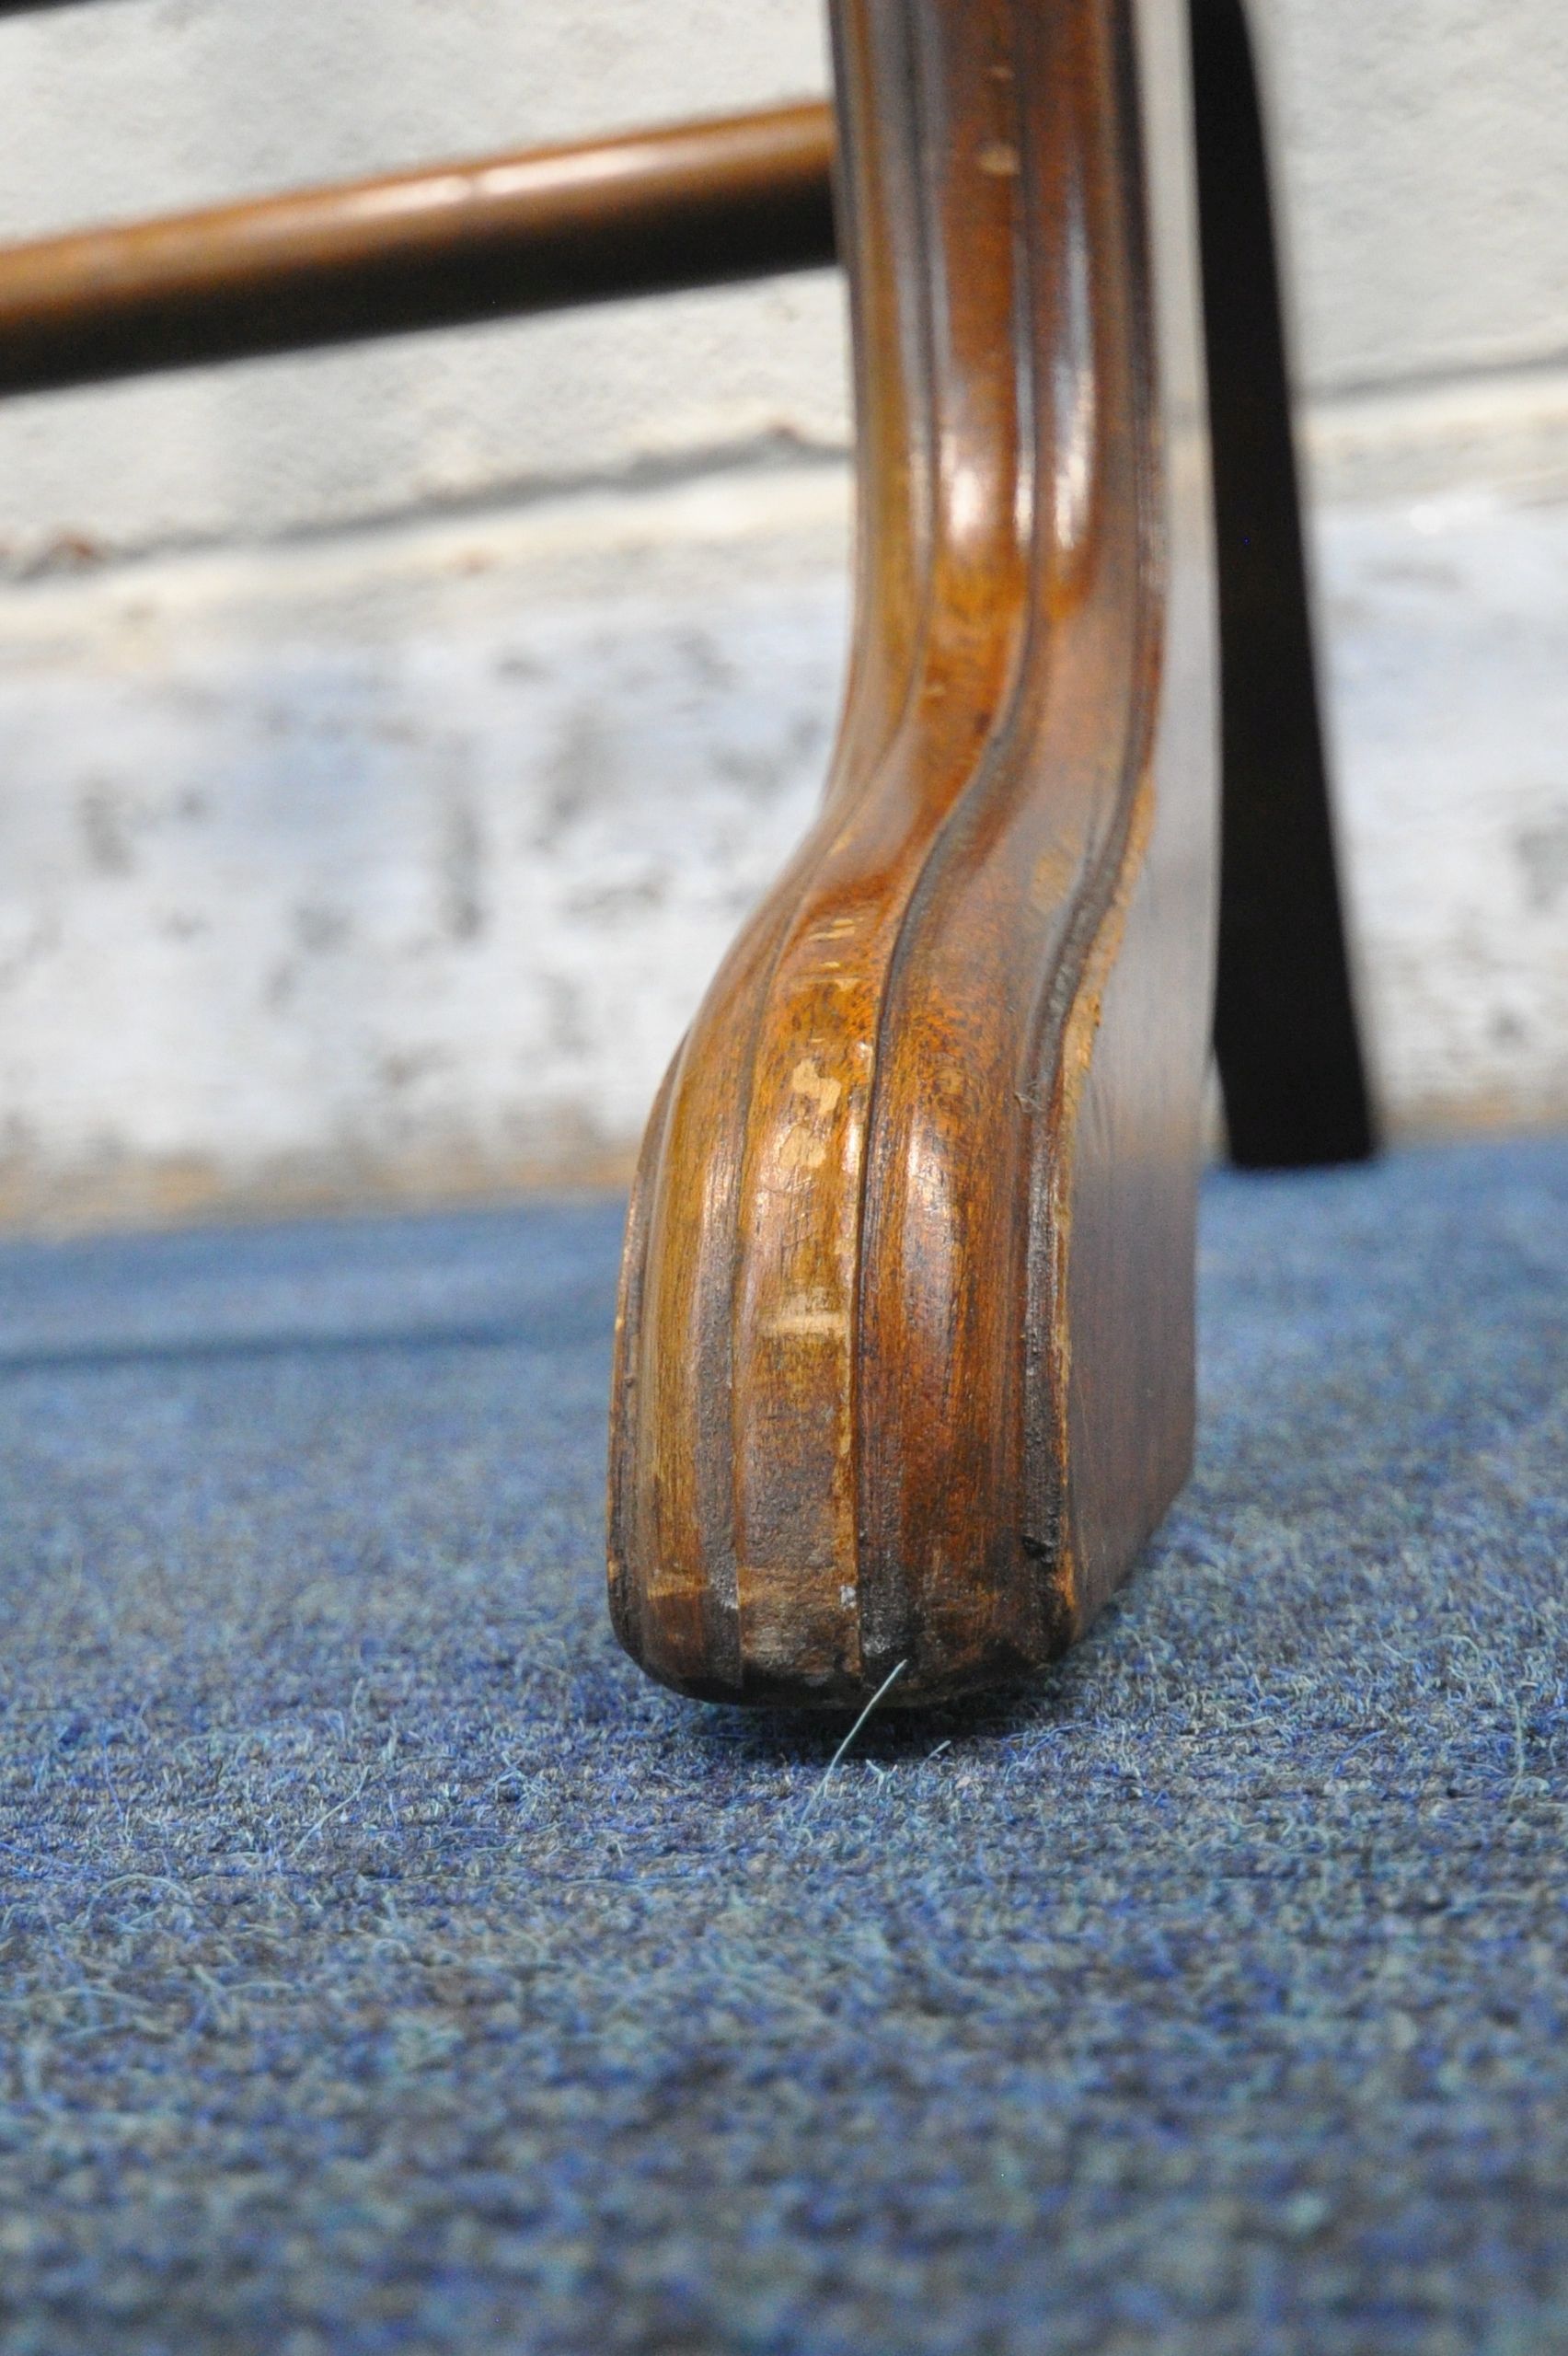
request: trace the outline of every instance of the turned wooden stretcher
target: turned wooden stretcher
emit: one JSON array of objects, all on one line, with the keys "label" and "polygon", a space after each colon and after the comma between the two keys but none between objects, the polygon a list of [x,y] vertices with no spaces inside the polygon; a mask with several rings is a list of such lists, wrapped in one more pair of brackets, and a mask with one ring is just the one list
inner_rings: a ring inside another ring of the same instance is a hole
[{"label": "turned wooden stretcher", "polygon": [[36,243],[0,253],[0,392],[821,263],[834,249],[827,173],[836,145],[837,243],[849,272],[857,407],[858,561],[849,687],[821,817],[716,976],[654,1106],[629,1218],[612,1408],[609,1577],[616,1629],[644,1667],[681,1690],[724,1700],[917,1703],[1028,1675],[1070,1643],[1124,1574],[1187,1472],[1193,1437],[1194,1202],[1212,1015],[1232,1155],[1253,1165],[1355,1158],[1372,1144],[1339,914],[1303,568],[1262,129],[1241,0],[833,0],[836,122],[813,106],[468,164]]}]

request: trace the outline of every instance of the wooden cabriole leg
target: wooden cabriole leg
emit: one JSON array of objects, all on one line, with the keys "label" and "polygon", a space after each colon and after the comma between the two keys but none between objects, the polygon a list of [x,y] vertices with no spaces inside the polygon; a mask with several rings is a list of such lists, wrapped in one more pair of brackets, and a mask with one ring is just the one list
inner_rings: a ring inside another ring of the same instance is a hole
[{"label": "wooden cabriole leg", "polygon": [[845,715],[821,818],[721,968],[676,1058],[650,1126],[629,1223],[615,1379],[610,1496],[611,1610],[626,1647],[658,1679],[712,1699],[794,1702],[928,1701],[1027,1676],[1069,1644],[1120,1580],[1187,1472],[1192,1441],[1193,1227],[1217,861],[1216,657],[1183,9],[1180,0],[836,0],[837,89],[859,428],[856,629]]}]

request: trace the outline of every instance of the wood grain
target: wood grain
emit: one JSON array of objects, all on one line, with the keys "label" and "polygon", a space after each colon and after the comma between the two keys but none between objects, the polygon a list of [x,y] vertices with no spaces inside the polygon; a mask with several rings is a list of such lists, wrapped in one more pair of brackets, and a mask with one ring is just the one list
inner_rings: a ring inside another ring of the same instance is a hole
[{"label": "wood grain", "polygon": [[1028,1675],[1071,1641],[1125,1571],[1185,1473],[1192,1441],[1193,1207],[1216,866],[1215,647],[1182,11],[1169,0],[841,0],[835,11],[844,242],[851,274],[859,479],[857,610],[847,699],[821,818],[719,973],[673,1068],[647,1137],[628,1234],[615,1379],[609,1542],[612,1610],[623,1643],[656,1676],[686,1692],[740,1701],[858,1702],[900,1670],[891,1699],[906,1705]]}]

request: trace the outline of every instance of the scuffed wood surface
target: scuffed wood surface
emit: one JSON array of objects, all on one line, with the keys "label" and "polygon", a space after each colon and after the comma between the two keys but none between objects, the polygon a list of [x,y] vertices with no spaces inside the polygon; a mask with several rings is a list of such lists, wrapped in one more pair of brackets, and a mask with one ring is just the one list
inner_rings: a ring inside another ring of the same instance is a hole
[{"label": "scuffed wood surface", "polygon": [[1213,630],[1182,33],[1170,0],[843,1],[836,13],[844,221],[855,329],[860,526],[854,647],[845,715],[821,819],[722,966],[674,1066],[648,1131],[629,1230],[616,1370],[610,1501],[611,1609],[627,1648],[665,1682],[715,1699],[857,1701],[896,1676],[903,1704],[1027,1675],[1069,1643],[1124,1573],[1187,1471],[1192,1432],[1193,1197],[1213,925],[1216,776]]}]

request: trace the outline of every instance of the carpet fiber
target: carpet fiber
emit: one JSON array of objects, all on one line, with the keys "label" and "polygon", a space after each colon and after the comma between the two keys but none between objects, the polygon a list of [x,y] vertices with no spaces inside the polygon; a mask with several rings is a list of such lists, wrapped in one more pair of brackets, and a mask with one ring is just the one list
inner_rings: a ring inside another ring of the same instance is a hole
[{"label": "carpet fiber", "polygon": [[824,1785],[837,1727],[752,1720],[662,1694],[614,1649],[601,1603],[603,1406],[619,1210],[597,1205],[74,1244],[0,1252],[0,2347],[7,2356],[373,2356],[397,2350],[837,2356],[1560,2351],[1568,2346],[1568,1144],[1400,1155],[1375,1171],[1210,1184],[1204,1263],[1204,1433],[1198,1473],[1144,1567],[1088,1642],[1025,1702],[870,1726]]}]

